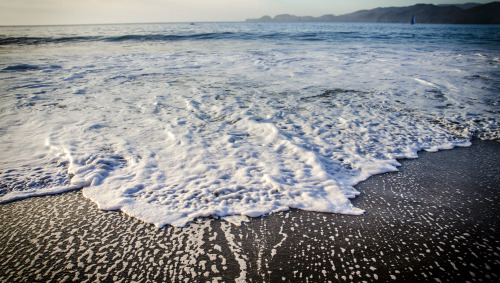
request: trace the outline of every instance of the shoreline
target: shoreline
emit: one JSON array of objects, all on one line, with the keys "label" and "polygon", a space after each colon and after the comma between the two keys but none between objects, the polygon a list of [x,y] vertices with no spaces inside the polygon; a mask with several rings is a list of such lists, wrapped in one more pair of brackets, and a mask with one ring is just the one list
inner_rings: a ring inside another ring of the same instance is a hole
[{"label": "shoreline", "polygon": [[354,216],[293,210],[255,218],[239,227],[218,219],[199,220],[182,229],[169,226],[160,229],[116,211],[101,211],[89,200],[84,198],[80,190],[54,195],[30,198],[0,205],[0,282],[64,281],[155,281],[307,281],[401,281],[408,282],[427,281],[440,282],[473,281],[493,282],[499,280],[495,270],[500,270],[500,209],[495,205],[500,199],[500,143],[491,141],[474,141],[471,147],[435,152],[419,152],[419,159],[400,160],[399,172],[386,173],[373,176],[355,187],[361,194],[350,201],[357,207],[367,211],[361,216]]}]

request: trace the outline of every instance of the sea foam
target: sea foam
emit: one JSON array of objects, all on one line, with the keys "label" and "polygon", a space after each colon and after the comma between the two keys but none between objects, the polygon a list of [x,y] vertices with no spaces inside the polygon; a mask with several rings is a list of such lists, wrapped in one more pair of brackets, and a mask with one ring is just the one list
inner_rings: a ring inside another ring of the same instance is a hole
[{"label": "sea foam", "polygon": [[[2,99],[0,148],[3,153],[0,169],[2,180],[0,202],[79,188],[102,209],[119,210],[160,227],[166,225],[184,226],[195,218],[235,216],[227,220],[237,224],[245,219],[292,208],[333,213],[362,214],[364,210],[352,206],[349,199],[358,195],[355,185],[375,174],[397,171],[398,158],[416,158],[419,150],[432,151],[470,145],[470,138],[477,137],[494,139],[499,137],[498,99],[496,95],[498,62],[493,51],[483,50],[481,57],[467,48],[434,49],[424,44],[413,47],[367,40],[361,45],[349,41],[332,47],[330,40],[307,45],[287,39],[256,40],[237,40],[233,33],[230,38],[199,41],[189,39],[173,42],[130,42],[126,40],[101,42],[98,49],[92,44],[82,41],[37,47],[21,46],[26,51],[21,55],[5,47],[0,68]],[[326,27],[305,25],[309,29]],[[226,27],[213,24],[213,29]]]}]

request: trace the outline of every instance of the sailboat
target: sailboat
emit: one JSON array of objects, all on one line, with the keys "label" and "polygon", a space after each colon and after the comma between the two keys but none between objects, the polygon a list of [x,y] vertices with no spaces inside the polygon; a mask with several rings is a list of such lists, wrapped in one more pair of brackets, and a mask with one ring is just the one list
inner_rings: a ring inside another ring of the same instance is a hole
[{"label": "sailboat", "polygon": [[415,16],[412,16],[411,23],[413,26],[415,23]]}]

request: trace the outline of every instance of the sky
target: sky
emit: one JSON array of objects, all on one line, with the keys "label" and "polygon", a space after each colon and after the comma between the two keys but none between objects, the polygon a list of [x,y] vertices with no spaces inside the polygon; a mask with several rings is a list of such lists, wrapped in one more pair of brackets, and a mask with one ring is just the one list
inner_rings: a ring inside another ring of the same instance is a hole
[{"label": "sky", "polygon": [[173,22],[202,22],[225,21],[243,21],[248,18],[259,18],[264,15],[291,14],[301,16],[319,16],[327,14],[341,15],[363,9],[370,9],[378,7],[403,6],[409,6],[419,3],[436,4],[452,4],[472,2],[479,3],[488,3],[495,0],[435,0],[431,1],[421,0],[316,0],[0,0],[0,25],[28,25],[122,23]]}]

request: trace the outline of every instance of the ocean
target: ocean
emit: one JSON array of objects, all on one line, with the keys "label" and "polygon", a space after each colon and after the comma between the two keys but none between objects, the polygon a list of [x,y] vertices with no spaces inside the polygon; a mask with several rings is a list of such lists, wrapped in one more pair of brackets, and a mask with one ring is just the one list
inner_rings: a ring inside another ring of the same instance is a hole
[{"label": "ocean", "polygon": [[373,175],[397,170],[400,158],[416,158],[418,150],[433,151],[470,146],[472,139],[497,140],[500,136],[500,27],[472,25],[293,23],[167,23],[153,24],[0,27],[0,203],[83,188],[83,194],[104,210],[120,210],[129,215],[160,227],[167,225],[182,227],[197,218],[220,217],[237,224],[250,218],[295,208],[303,210],[359,215],[365,212],[349,202],[360,193],[353,187]]}]

